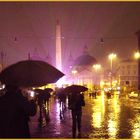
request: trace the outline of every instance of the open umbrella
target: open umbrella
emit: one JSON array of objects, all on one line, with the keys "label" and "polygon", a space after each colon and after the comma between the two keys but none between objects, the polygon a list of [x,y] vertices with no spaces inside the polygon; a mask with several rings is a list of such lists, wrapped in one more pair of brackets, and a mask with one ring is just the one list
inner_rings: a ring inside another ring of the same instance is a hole
[{"label": "open umbrella", "polygon": [[50,92],[48,93],[53,92],[53,89],[51,88],[45,88],[44,91],[46,92]]},{"label": "open umbrella", "polygon": [[89,89],[85,87],[80,85],[73,85],[66,87],[64,90],[64,92],[69,92],[67,93],[73,92],[71,93],[78,92],[83,92],[88,90]]},{"label": "open umbrella", "polygon": [[44,90],[40,89],[34,89],[34,93],[35,92],[39,94],[44,93]]},{"label": "open umbrella", "polygon": [[5,84],[10,85],[26,87],[36,87],[45,85],[49,83],[54,83],[60,78],[65,75],[57,69],[51,65],[43,61],[37,60],[23,60],[25,61],[21,61],[9,66],[10,67],[5,68],[0,74],[0,81]]}]

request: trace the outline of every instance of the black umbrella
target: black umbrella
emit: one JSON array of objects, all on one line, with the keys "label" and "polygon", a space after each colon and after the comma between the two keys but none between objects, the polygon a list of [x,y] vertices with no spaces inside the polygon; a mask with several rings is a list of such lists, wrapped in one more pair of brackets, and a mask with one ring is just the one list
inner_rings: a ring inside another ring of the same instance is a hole
[{"label": "black umbrella", "polygon": [[46,92],[50,92],[48,93],[53,92],[53,89],[51,88],[47,88],[43,90]]},{"label": "black umbrella", "polygon": [[89,89],[84,86],[78,85],[72,85],[67,87],[64,89],[64,92],[69,92],[67,93],[73,92],[71,93],[78,92],[83,92],[88,90]]},{"label": "black umbrella", "polygon": [[45,85],[49,83],[54,83],[60,78],[65,75],[57,69],[51,65],[43,61],[35,60],[23,60],[25,61],[21,61],[9,66],[10,67],[5,68],[0,74],[0,81],[5,84],[10,85],[26,87],[37,87]]},{"label": "black umbrella", "polygon": [[38,93],[39,94],[45,93],[44,92],[44,90],[40,89],[34,89],[34,92]]}]

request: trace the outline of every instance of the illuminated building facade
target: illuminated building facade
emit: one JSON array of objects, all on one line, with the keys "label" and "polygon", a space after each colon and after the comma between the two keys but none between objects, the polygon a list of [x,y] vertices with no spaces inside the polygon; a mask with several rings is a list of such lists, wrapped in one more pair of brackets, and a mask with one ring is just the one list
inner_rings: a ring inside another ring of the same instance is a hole
[{"label": "illuminated building facade", "polygon": [[83,54],[81,55],[75,59],[74,59],[72,67],[70,74],[71,75],[70,77],[73,84],[78,84],[83,85],[89,88],[89,89],[93,89],[95,86],[99,85],[101,77],[101,70],[97,71],[94,70],[93,67],[94,64],[97,64],[97,61],[93,56],[89,55],[87,46],[85,46],[83,50]]},{"label": "illuminated building facade", "polygon": [[120,84],[121,87],[126,87],[124,86],[129,87],[136,89],[138,88],[138,62],[136,60],[126,59],[128,60],[124,60],[120,61],[119,66],[117,73],[117,76],[119,76]]}]

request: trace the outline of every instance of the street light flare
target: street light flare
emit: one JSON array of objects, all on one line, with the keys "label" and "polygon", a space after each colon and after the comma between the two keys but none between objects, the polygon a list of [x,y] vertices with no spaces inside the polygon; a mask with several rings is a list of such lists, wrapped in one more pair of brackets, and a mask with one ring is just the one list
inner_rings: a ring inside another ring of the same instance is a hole
[{"label": "street light flare", "polygon": [[134,53],[134,57],[135,59],[139,59],[140,57],[140,52],[138,51]]}]

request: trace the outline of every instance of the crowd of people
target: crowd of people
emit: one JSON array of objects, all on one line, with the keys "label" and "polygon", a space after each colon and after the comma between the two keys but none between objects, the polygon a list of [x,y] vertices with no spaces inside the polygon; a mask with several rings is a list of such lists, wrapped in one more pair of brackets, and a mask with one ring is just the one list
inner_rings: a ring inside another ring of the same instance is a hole
[{"label": "crowd of people", "polygon": [[15,86],[11,86],[7,85],[6,88],[5,94],[0,97],[0,110],[1,114],[0,117],[0,138],[30,138],[29,126],[28,123],[30,119],[29,117],[35,115],[37,111],[37,106],[35,101],[33,98],[29,97],[21,89]]},{"label": "crowd of people", "polygon": [[[49,104],[51,96],[50,92],[51,93],[53,91],[42,90],[35,90],[33,91],[37,94],[36,95],[32,95],[27,92],[32,90],[25,89],[20,87],[12,86],[7,85],[5,88],[5,94],[3,94],[0,98],[0,113],[1,111],[0,120],[0,138],[30,138],[29,124],[28,124],[30,120],[30,116],[35,116],[38,112],[39,114],[38,122],[41,127],[43,123],[43,121],[47,122],[50,120],[49,109]],[[58,89],[60,90],[54,91],[56,93],[55,96],[59,103],[60,113],[60,120],[61,118],[62,120],[64,111],[66,111],[67,107],[66,103],[66,99],[68,99],[68,107],[71,111],[72,119],[72,137],[75,138],[78,131],[78,137],[82,136],[81,135],[81,126],[82,110],[82,106],[85,106],[84,95],[80,92],[73,92],[68,94],[63,92],[63,89]]]}]

